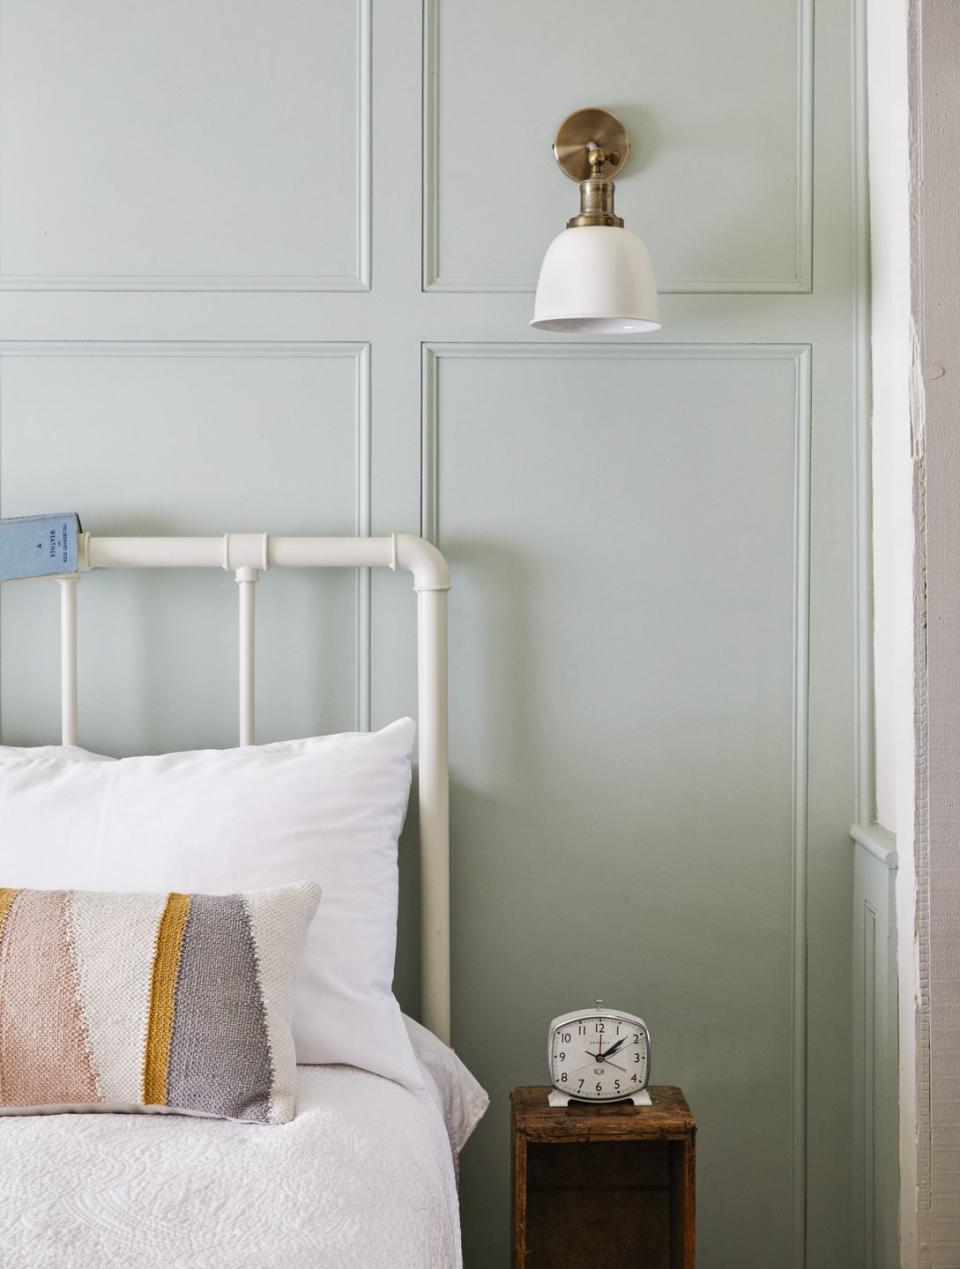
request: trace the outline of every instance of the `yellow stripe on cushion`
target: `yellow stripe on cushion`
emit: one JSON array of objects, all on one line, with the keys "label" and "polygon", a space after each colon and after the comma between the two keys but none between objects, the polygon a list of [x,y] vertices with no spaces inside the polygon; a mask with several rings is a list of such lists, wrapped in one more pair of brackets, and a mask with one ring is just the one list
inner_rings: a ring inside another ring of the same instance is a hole
[{"label": "yellow stripe on cushion", "polygon": [[168,1072],[175,1011],[175,998],[182,942],[190,907],[190,895],[170,893],[159,924],[153,969],[149,1020],[145,1051],[143,1081],[143,1102],[147,1105],[166,1105]]},{"label": "yellow stripe on cushion", "polygon": [[2,938],[6,921],[9,911],[18,892],[18,889],[0,888],[0,940]]}]

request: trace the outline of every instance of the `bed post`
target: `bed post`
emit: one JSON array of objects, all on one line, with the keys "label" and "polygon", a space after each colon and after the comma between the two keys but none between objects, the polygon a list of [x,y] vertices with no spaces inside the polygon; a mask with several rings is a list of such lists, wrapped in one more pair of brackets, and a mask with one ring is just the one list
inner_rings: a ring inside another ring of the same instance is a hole
[{"label": "bed post", "polygon": [[418,614],[419,807],[421,872],[421,974],[423,1023],[447,1044],[451,1040],[449,849],[449,783],[447,721],[447,595],[445,590],[418,590]]},{"label": "bed post", "polygon": [[421,904],[421,1010],[423,1023],[447,1044],[451,1038],[449,776],[448,747],[447,596],[450,585],[446,561],[438,549],[425,539],[407,535],[390,535],[391,569],[403,568],[412,572],[417,596],[418,632],[418,744]]}]

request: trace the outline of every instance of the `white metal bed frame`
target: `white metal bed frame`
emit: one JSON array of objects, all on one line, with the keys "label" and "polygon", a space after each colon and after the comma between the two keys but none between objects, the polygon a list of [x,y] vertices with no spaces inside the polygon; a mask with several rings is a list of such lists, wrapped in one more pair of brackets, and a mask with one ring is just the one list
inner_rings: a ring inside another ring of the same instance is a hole
[{"label": "white metal bed frame", "polygon": [[92,569],[219,567],[233,572],[239,588],[239,744],[255,743],[255,590],[262,571],[273,567],[320,568],[388,568],[412,573],[418,612],[418,739],[421,905],[421,973],[423,1022],[443,1041],[450,1041],[449,799],[447,715],[447,595],[450,584],[446,560],[434,546],[422,538],[400,534],[383,537],[299,537],[258,534],[226,534],[220,537],[96,537],[84,532],[79,539],[79,574],[60,577],[61,699],[61,739],[66,746],[78,743],[77,651],[77,587],[81,574]]}]

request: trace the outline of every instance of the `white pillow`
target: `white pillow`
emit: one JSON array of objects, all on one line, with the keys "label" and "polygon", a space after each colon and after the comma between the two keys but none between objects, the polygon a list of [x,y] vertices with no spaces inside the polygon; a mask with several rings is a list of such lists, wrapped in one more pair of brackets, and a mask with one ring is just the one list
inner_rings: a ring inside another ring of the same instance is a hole
[{"label": "white pillow", "polygon": [[267,888],[308,878],[320,882],[324,897],[308,936],[292,1024],[299,1063],[342,1063],[361,1067],[418,1089],[423,1083],[392,989],[396,940],[398,891],[397,846],[409,795],[414,722],[404,718],[375,733],[353,733],[240,748],[114,759],[67,747],[0,748],[0,874],[6,887],[147,892],[164,890],[221,893]]}]

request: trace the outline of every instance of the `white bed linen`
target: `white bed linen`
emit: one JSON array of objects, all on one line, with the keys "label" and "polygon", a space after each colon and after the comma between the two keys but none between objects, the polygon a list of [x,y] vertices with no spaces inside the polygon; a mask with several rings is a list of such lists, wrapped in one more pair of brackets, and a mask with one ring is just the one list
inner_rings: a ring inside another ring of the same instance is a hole
[{"label": "white bed linen", "polygon": [[3,1269],[415,1269],[456,1269],[461,1263],[459,1220],[453,1157],[434,1080],[425,1073],[425,1088],[415,1091],[353,1067],[299,1067],[297,1116],[289,1124],[272,1126],[183,1117],[101,1113],[13,1117],[0,1120],[0,1259]]}]

